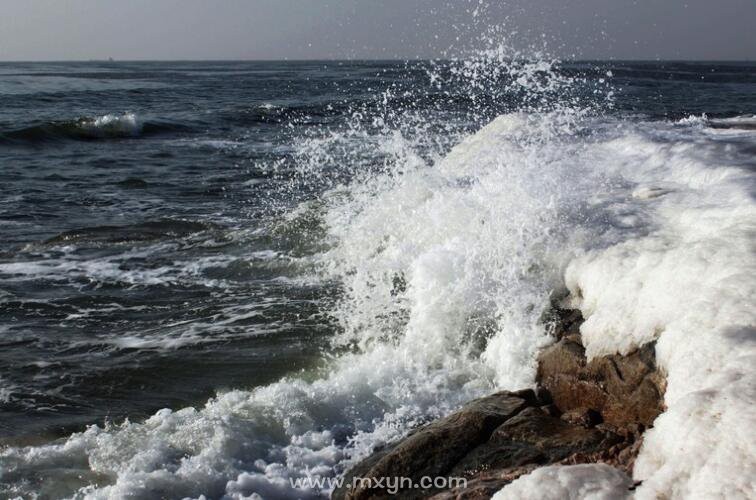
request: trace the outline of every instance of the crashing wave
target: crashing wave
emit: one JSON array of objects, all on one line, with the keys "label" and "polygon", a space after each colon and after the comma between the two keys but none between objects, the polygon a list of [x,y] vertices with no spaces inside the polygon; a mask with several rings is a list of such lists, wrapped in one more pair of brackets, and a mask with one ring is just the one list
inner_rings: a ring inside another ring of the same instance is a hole
[{"label": "crashing wave", "polygon": [[110,114],[94,117],[87,117],[69,121],[55,121],[4,132],[0,131],[0,143],[13,144],[36,144],[66,140],[96,140],[138,137],[143,135],[182,130],[183,126],[174,123],[145,121],[134,113],[125,113],[121,114]]},{"label": "crashing wave", "polygon": [[[375,449],[434,417],[444,416],[468,400],[499,389],[520,389],[534,383],[537,352],[549,342],[540,318],[554,291],[567,286],[586,319],[582,334],[589,356],[621,352],[656,339],[658,364],[668,373],[667,410],[647,435],[635,469],[639,498],[746,496],[756,469],[753,445],[740,437],[744,429],[755,428],[754,332],[752,236],[756,230],[756,205],[752,197],[753,175],[735,148],[711,131],[684,124],[609,118],[579,105],[578,83],[559,75],[552,63],[514,59],[507,51],[491,51],[484,62],[452,61],[452,78],[471,81],[472,119],[487,115],[482,85],[496,85],[498,99],[510,91],[525,103],[519,112],[503,114],[473,135],[444,126],[435,137],[426,117],[396,110],[374,118],[370,131],[360,126],[298,141],[301,179],[319,183],[335,164],[354,173],[348,182],[330,179],[313,218],[322,219],[327,250],[315,256],[323,279],[342,283],[345,297],[331,313],[342,326],[332,356],[321,369],[259,388],[222,393],[199,408],[160,411],[145,421],[94,426],[59,441],[39,446],[9,447],[0,451],[0,490],[13,496],[27,493],[84,498],[212,497],[318,498],[329,494],[328,484],[304,489],[295,480],[333,478]],[[551,468],[523,477],[510,486],[585,491],[607,496],[630,482],[600,464],[577,468]],[[419,151],[418,141],[446,141],[461,138],[452,150]],[[95,122],[77,130],[116,130],[130,120]]]},{"label": "crashing wave", "polygon": [[[335,246],[322,257],[330,275],[345,279],[350,295],[337,313],[344,324],[343,342],[356,342],[361,349],[336,360],[326,374],[312,382],[292,378],[251,391],[232,391],[209,401],[204,408],[160,412],[145,422],[90,428],[57,444],[3,450],[4,484],[35,476],[41,489],[56,469],[77,464],[79,496],[93,498],[165,491],[174,496],[204,494],[240,498],[256,493],[269,497],[308,497],[327,492],[295,489],[290,478],[328,477],[343,470],[378,444],[398,436],[427,418],[446,414],[466,400],[497,388],[520,388],[533,382],[534,355],[547,341],[537,317],[566,269],[566,283],[587,319],[583,333],[589,355],[624,351],[658,338],[657,357],[668,374],[667,410],[648,434],[636,467],[639,497],[738,494],[748,490],[746,473],[754,467],[753,450],[738,437],[741,426],[754,424],[752,313],[745,298],[754,295],[748,238],[754,229],[756,210],[747,188],[753,177],[746,170],[723,165],[727,148],[713,140],[704,148],[690,140],[689,132],[664,123],[614,123],[600,140],[554,126],[561,121],[555,115],[515,114],[504,116],[460,144],[436,166],[417,163],[399,175],[382,175],[352,187],[350,197],[330,197],[326,222]],[[659,197],[633,197],[639,186],[675,184],[676,190]],[[654,138],[661,131],[679,134],[666,144]],[[603,122],[592,118],[582,125],[598,131]],[[397,291],[395,276],[401,275],[404,285]]]}]

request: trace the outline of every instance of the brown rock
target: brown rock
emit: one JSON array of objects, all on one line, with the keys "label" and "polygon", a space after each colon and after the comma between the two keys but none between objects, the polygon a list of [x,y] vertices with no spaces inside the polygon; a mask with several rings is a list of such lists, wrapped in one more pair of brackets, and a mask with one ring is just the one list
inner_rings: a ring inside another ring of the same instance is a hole
[{"label": "brown rock", "polygon": [[603,422],[603,418],[598,411],[588,408],[578,408],[567,411],[561,415],[561,419],[569,423],[587,428],[592,428]]},{"label": "brown rock", "polygon": [[[641,434],[663,410],[664,377],[656,367],[653,344],[649,344],[626,356],[612,355],[587,361],[579,332],[582,317],[578,311],[569,311],[556,308],[545,315],[557,342],[542,352],[538,360],[538,389],[513,392],[503,392],[471,402],[456,413],[417,429],[398,442],[378,451],[348,472],[343,487],[333,493],[333,499],[432,498],[438,500],[487,498],[510,482],[540,466],[550,464],[606,463],[630,473],[642,439]],[[467,485],[422,489],[409,485],[397,491],[364,483],[353,483],[353,478],[381,480],[407,478],[417,485],[423,477],[454,477],[467,479]],[[347,486],[357,484],[352,490]]]},{"label": "brown rock", "polygon": [[538,382],[551,393],[555,405],[564,412],[592,410],[599,413],[602,421],[612,426],[621,427],[638,423],[648,427],[663,410],[664,377],[656,367],[653,342],[625,356],[613,355],[596,358],[588,362],[579,336],[571,335],[564,337],[541,353],[538,360]]}]

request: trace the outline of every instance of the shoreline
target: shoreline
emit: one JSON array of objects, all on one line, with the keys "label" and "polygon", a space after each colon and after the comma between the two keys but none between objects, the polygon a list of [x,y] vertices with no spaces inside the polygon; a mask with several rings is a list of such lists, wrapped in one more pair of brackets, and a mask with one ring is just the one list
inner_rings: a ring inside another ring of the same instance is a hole
[{"label": "shoreline", "polygon": [[[555,341],[540,351],[535,388],[499,392],[467,402],[456,412],[412,430],[408,435],[373,452],[346,472],[344,486],[333,491],[332,498],[336,500],[355,500],[385,498],[433,498],[437,500],[489,498],[519,478],[554,465],[603,464],[609,467],[601,474],[613,474],[620,493],[624,489],[628,494],[642,483],[632,480],[633,467],[643,441],[644,432],[653,427],[653,422],[665,409],[663,401],[667,380],[656,364],[653,341],[625,355],[615,354],[587,359],[579,329],[584,320],[580,310],[552,306],[545,316],[544,325]],[[418,488],[421,478],[465,479],[464,485],[450,488]],[[381,479],[403,478],[415,488],[381,488]]]}]

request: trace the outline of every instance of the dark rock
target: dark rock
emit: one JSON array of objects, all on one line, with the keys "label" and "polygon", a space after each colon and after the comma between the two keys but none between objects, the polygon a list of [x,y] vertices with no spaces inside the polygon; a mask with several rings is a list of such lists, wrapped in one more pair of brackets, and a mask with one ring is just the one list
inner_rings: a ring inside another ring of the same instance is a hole
[{"label": "dark rock", "polygon": [[528,407],[498,427],[487,441],[469,452],[451,471],[453,477],[468,477],[481,470],[492,469],[506,469],[525,466],[529,464],[545,464],[556,463],[575,453],[592,453],[609,447],[620,442],[621,438],[611,433],[596,429],[588,429],[568,423],[547,414],[538,408]]},{"label": "dark rock", "polygon": [[556,303],[560,301],[557,299],[551,309],[544,314],[543,321],[546,326],[547,331],[558,340],[567,337],[579,337],[580,334],[579,329],[584,320],[580,311],[575,309],[566,309],[560,308]]},{"label": "dark rock", "polygon": [[[418,483],[422,477],[436,477],[443,476],[462,460],[466,454],[480,444],[486,442],[497,427],[527,406],[526,399],[507,393],[499,393],[472,402],[456,413],[420,428],[398,443],[375,454],[352,469],[346,476],[345,484],[352,484],[352,478],[386,478],[409,477]],[[377,498],[388,495],[380,490],[357,488],[351,490],[335,491],[333,498]],[[419,490],[415,492],[421,498],[427,491]]]},{"label": "dark rock", "polygon": [[535,391],[536,397],[539,402],[543,405],[553,405],[553,399],[550,392],[544,388],[539,386]]},{"label": "dark rock", "polygon": [[558,463],[576,455],[593,456],[623,442],[622,437],[607,430],[583,427],[566,422],[547,413],[533,390],[518,393],[500,393],[472,402],[456,413],[418,429],[400,442],[373,455],[350,471],[345,477],[345,485],[357,485],[354,489],[343,488],[334,492],[333,499],[424,498],[441,492],[434,488],[421,489],[409,488],[396,492],[383,488],[370,488],[352,479],[386,481],[382,478],[409,478],[418,485],[423,477],[465,478],[469,484],[448,491],[446,498],[485,498],[508,482],[540,465]]},{"label": "dark rock", "polygon": [[[415,430],[402,440],[375,453],[348,472],[343,487],[333,493],[334,499],[425,498],[431,497],[437,500],[487,498],[510,482],[540,466],[551,464],[606,463],[630,473],[642,439],[642,433],[663,410],[664,377],[656,367],[653,344],[649,344],[626,356],[612,355],[587,361],[579,332],[582,317],[579,312],[554,309],[545,317],[558,342],[541,352],[538,361],[538,388],[513,392],[503,392],[471,402],[456,413]],[[408,486],[396,492],[384,487],[368,487],[364,479],[407,478],[417,485],[423,477],[465,478],[467,485],[424,489]],[[361,478],[363,483],[353,482],[353,478]]]},{"label": "dark rock", "polygon": [[561,417],[562,413],[556,405],[552,404],[549,404],[542,407],[541,406],[542,411],[543,411],[548,415],[556,417]]}]

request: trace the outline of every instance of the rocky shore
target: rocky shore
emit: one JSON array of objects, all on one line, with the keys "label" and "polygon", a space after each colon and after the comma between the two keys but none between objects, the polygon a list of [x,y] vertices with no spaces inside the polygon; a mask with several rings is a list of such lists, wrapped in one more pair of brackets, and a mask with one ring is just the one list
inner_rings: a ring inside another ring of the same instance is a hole
[{"label": "rocky shore", "polygon": [[538,356],[537,388],[515,392],[500,392],[471,402],[453,414],[416,429],[403,439],[379,450],[347,472],[345,485],[353,484],[352,478],[406,477],[419,484],[422,477],[464,477],[467,481],[466,487],[451,488],[406,489],[390,495],[386,488],[370,487],[340,488],[333,493],[333,498],[354,500],[388,498],[486,499],[517,478],[543,466],[561,464],[604,463],[630,475],[645,431],[662,411],[665,380],[655,364],[654,344],[648,344],[625,356],[613,355],[587,360],[579,331],[583,318],[579,311],[554,308],[546,321],[556,340]]}]

